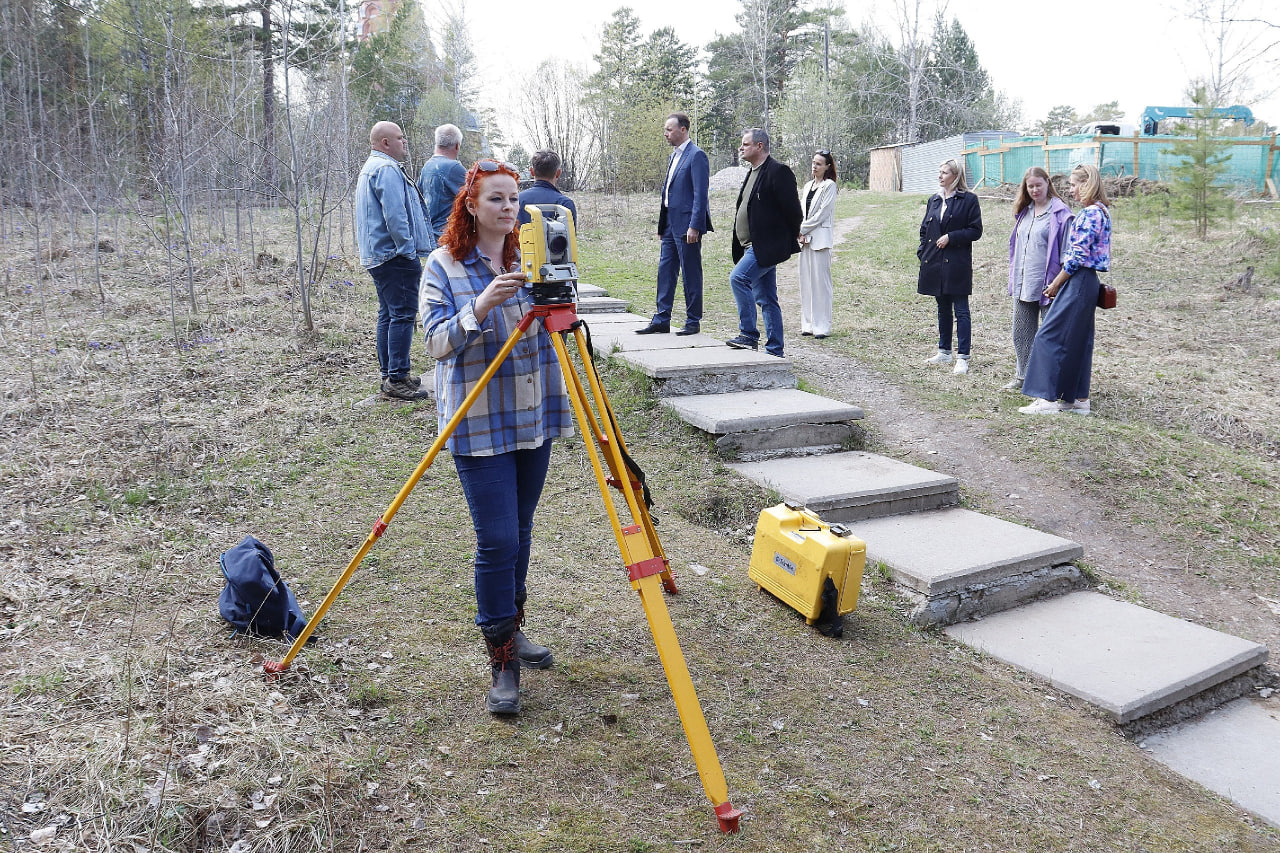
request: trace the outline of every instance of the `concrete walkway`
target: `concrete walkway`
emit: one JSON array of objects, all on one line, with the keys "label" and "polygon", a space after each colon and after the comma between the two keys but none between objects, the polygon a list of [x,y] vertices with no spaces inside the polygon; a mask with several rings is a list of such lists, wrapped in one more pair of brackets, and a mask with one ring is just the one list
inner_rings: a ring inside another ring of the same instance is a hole
[{"label": "concrete walkway", "polygon": [[954,479],[885,457],[844,449],[863,413],[859,407],[798,390],[789,360],[733,349],[708,335],[633,334],[649,322],[598,290],[584,286],[578,309],[590,327],[595,350],[651,377],[662,404],[714,438],[717,450],[737,461],[729,466],[746,478],[818,513],[824,520],[844,522],[866,544],[868,564],[879,563],[908,602],[913,623],[942,628],[952,638],[1017,667],[1095,705],[1141,742],[1154,758],[1280,827],[1280,696],[1271,695],[1266,647],[1093,592],[1076,563],[1085,551],[1078,543],[958,507],[960,493]]}]

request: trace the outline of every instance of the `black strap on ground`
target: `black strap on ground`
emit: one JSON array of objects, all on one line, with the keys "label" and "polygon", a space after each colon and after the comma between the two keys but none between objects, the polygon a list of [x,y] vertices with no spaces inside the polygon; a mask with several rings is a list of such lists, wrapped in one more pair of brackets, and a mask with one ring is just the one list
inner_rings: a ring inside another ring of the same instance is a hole
[{"label": "black strap on ground", "polygon": [[[644,502],[647,510],[652,510],[653,502],[645,473],[624,448],[620,445],[619,449],[624,462],[636,481],[640,484]],[[594,363],[594,352],[589,325],[580,318],[574,323],[572,328],[581,327],[584,331],[587,344],[587,357]],[[610,406],[606,406],[606,411],[614,430],[615,434],[622,434]],[[659,523],[659,519],[651,516],[651,520],[656,527]]]}]

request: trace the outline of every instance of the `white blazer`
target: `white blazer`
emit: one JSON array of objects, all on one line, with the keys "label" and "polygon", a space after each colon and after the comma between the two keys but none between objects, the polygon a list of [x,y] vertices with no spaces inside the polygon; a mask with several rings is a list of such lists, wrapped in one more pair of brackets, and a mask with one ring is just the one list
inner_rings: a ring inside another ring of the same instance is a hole
[{"label": "white blazer", "polygon": [[[835,201],[837,194],[837,187],[834,181],[824,178],[818,185],[818,189],[809,208],[808,214],[803,220],[800,227],[800,234],[809,236],[809,242],[802,247],[812,250],[830,249],[834,242],[834,229]],[[800,200],[802,211],[809,193],[815,184],[811,179],[800,192]]]}]

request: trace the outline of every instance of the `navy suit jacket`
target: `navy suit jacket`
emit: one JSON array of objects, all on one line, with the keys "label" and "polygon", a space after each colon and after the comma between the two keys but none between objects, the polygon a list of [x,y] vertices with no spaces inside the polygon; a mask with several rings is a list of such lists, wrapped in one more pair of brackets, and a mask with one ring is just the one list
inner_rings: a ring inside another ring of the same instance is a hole
[{"label": "navy suit jacket", "polygon": [[661,237],[669,224],[674,235],[681,236],[691,227],[704,234],[713,230],[709,213],[709,161],[704,151],[690,140],[675,169],[667,196],[668,204],[661,209],[658,226],[658,233]]},{"label": "navy suit jacket", "polygon": [[531,217],[525,210],[525,204],[557,204],[568,208],[573,217],[575,234],[578,226],[576,206],[573,201],[558,190],[553,184],[543,179],[537,179],[534,184],[519,194],[519,206],[518,223],[522,225],[531,221]]}]

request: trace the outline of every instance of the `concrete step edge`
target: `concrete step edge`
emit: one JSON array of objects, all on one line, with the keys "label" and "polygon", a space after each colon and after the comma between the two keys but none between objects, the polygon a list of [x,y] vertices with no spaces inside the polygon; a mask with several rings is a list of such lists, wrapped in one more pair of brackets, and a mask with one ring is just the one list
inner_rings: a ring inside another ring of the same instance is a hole
[{"label": "concrete step edge", "polygon": [[828,521],[860,520],[870,517],[862,513],[889,504],[901,506],[893,515],[936,508],[959,503],[959,485],[957,480],[892,458],[862,451],[841,451],[821,461],[809,460],[786,465],[762,463],[730,465],[736,472],[763,487],[776,489],[788,501],[802,504]]},{"label": "concrete step edge", "polygon": [[[1189,701],[1202,703],[1221,685],[1225,685],[1265,664],[1269,653],[1264,646],[1095,592],[1079,592],[1010,610],[981,621],[952,625],[944,630],[952,638],[1022,670],[1084,700],[1108,713],[1122,727]],[[1223,688],[1229,696],[1235,688]]]}]

